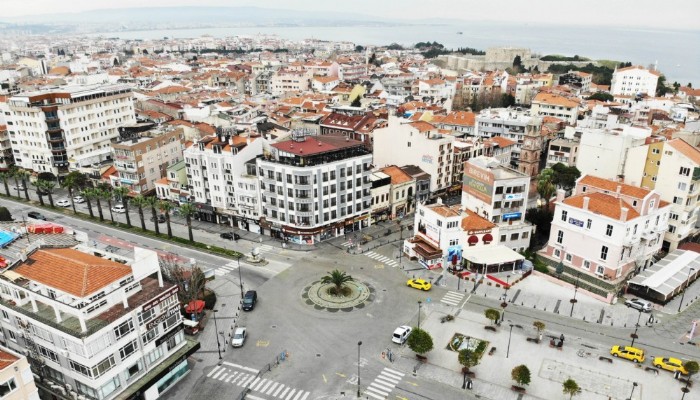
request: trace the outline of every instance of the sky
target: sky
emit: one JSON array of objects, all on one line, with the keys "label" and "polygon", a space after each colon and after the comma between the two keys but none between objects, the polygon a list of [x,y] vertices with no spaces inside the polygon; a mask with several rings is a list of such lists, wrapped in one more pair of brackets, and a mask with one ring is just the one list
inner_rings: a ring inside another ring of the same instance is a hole
[{"label": "sky", "polygon": [[45,0],[0,0],[2,4],[1,16],[12,17],[24,15],[76,12],[98,9],[144,7],[193,6],[254,6],[268,8],[348,12],[402,19],[443,18],[505,22],[519,22],[560,24],[630,26],[644,27],[658,29],[683,29],[700,30],[700,23],[697,18],[700,12],[700,0],[588,0],[584,1],[562,0],[356,0],[349,1],[317,0],[115,0],[71,0],[67,1]]}]

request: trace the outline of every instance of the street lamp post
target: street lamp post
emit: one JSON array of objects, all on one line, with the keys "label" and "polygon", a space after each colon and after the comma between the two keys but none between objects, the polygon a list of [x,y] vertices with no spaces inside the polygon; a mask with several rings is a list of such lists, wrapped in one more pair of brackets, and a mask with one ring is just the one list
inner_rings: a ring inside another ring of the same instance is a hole
[{"label": "street lamp post", "polygon": [[241,271],[240,260],[241,256],[240,255],[237,259],[238,265],[239,281],[241,296],[241,303],[243,300],[244,294],[242,280]]},{"label": "street lamp post", "polygon": [[635,325],[635,331],[634,333],[630,335],[632,339],[631,345],[633,348],[636,339],[638,336],[637,334],[639,326],[640,326],[639,323],[641,316],[642,311],[640,308],[637,322]]},{"label": "street lamp post", "polygon": [[215,327],[216,333],[215,331],[217,343],[217,349],[219,357],[219,360],[222,360],[222,358],[220,346],[219,334],[217,322],[216,313],[219,311],[215,309],[213,310],[212,310],[214,314]]},{"label": "street lamp post", "polygon": [[682,293],[681,299],[679,304],[678,311],[680,314],[682,305],[684,299],[684,295],[686,290],[689,285],[690,274],[696,269],[694,268],[689,268],[688,275],[688,280],[686,284],[685,288]]},{"label": "street lamp post", "polygon": [[509,324],[510,328],[509,337],[507,349],[507,354],[506,358],[510,357],[509,356],[510,343],[511,343],[512,330],[514,326],[514,324],[512,323]]},{"label": "street lamp post", "polygon": [[418,320],[417,329],[420,329],[420,320],[421,306],[422,302],[420,301],[418,301]]},{"label": "street lamp post", "polygon": [[361,397],[360,388],[361,383],[360,378],[360,350],[362,343],[362,341],[358,341],[358,358],[357,362],[358,370],[358,374],[357,393],[357,397],[359,398]]},{"label": "street lamp post", "polygon": [[572,317],[574,306],[577,302],[576,298],[578,286],[579,281],[580,273],[577,273],[577,276],[575,284],[575,288],[574,297],[570,300],[571,304],[570,317]]},{"label": "street lamp post", "polygon": [[502,301],[501,306],[503,308],[501,320],[501,324],[504,321],[505,317],[505,310],[508,304],[507,301],[507,294],[509,283],[509,279],[510,275],[507,275],[507,283],[505,287],[504,288],[504,292]]},{"label": "street lamp post", "polygon": [[638,385],[638,383],[637,382],[633,382],[633,385],[632,390],[630,396],[628,400],[632,400],[632,397],[635,390]]}]

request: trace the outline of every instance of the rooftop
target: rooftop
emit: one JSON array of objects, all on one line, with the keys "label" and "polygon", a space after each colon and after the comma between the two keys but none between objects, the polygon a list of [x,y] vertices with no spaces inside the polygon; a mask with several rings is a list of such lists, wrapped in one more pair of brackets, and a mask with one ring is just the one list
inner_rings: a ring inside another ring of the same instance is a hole
[{"label": "rooftop", "polygon": [[18,361],[19,359],[18,357],[8,352],[1,350],[0,351],[0,371],[1,371]]},{"label": "rooftop", "polygon": [[615,193],[619,191],[622,195],[641,199],[645,198],[651,191],[651,190],[627,184],[590,175],[586,175],[578,179],[577,185],[588,186],[607,191],[611,193]]},{"label": "rooftop", "polygon": [[593,213],[602,215],[615,220],[621,220],[622,212],[622,208],[627,208],[627,221],[639,217],[639,213],[629,204],[622,199],[608,194],[597,192],[583,194],[572,196],[563,200],[563,203],[580,209],[584,209],[584,199],[588,197],[589,201],[587,209]]},{"label": "rooftop", "polygon": [[290,153],[299,156],[310,156],[333,152],[354,147],[359,147],[363,146],[363,142],[350,139],[342,135],[320,135],[318,136],[306,136],[301,139],[296,140],[292,139],[276,143],[271,144],[271,146],[282,152]]}]

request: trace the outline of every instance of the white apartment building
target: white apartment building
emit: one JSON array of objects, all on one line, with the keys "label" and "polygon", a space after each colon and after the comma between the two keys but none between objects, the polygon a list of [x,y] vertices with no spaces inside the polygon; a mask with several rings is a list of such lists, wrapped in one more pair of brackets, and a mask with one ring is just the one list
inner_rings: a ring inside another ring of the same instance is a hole
[{"label": "white apartment building", "polygon": [[111,142],[119,137],[118,127],[135,123],[135,114],[133,106],[133,97],[130,87],[123,85],[93,85],[91,86],[70,86],[23,93],[10,97],[6,103],[0,103],[0,108],[5,114],[15,162],[19,167],[38,172],[51,172],[57,175],[67,174],[69,170],[92,165],[111,160]]},{"label": "white apartment building", "polygon": [[623,174],[625,164],[628,158],[628,149],[643,145],[651,133],[651,129],[625,126],[621,128],[609,129],[583,129],[581,137],[576,165],[582,175],[588,174],[607,179],[615,179]]},{"label": "white apartment building", "polygon": [[576,166],[580,144],[580,140],[576,138],[571,138],[561,137],[563,138],[558,138],[549,142],[546,161],[546,168],[550,168],[557,163],[561,163],[569,167]]},{"label": "white apartment building", "polygon": [[208,136],[195,143],[184,151],[184,155],[191,198],[198,208],[200,220],[222,224],[227,224],[260,233],[261,204],[259,198],[259,187],[255,164],[255,158],[262,155],[266,140],[261,137],[245,134],[232,136],[222,135],[216,136]]},{"label": "white apartment building", "polygon": [[270,81],[270,91],[273,96],[282,96],[288,92],[304,92],[310,89],[311,80],[313,75],[307,71],[293,71],[280,69],[272,74]]},{"label": "white apartment building", "polygon": [[540,132],[542,123],[540,118],[532,117],[529,111],[518,111],[514,109],[499,108],[483,110],[476,117],[475,131],[474,135],[478,137],[487,138],[492,138],[498,136],[508,139],[514,142],[511,153],[511,160],[516,166],[519,162],[527,126],[532,125],[536,132]]},{"label": "white apartment building", "polygon": [[163,282],[157,252],[135,247],[133,260],[99,250],[103,257],[92,256],[95,250],[79,246],[75,248],[44,248],[34,240],[26,249],[26,261],[18,260],[4,272],[0,285],[1,340],[5,346],[41,361],[44,367],[33,372],[41,376],[42,380],[37,382],[43,391],[61,398],[86,399],[105,399],[126,398],[140,392],[139,398],[147,400],[158,398],[190,370],[186,358],[199,348],[199,343],[185,338],[177,293],[178,287]]},{"label": "white apartment building", "polygon": [[5,347],[0,347],[0,394],[3,400],[40,400],[39,391],[35,383],[34,376],[26,357]]},{"label": "white apartment building", "polygon": [[10,167],[14,162],[14,158],[12,154],[12,150],[10,138],[8,132],[7,125],[0,125],[0,170],[4,170]]},{"label": "white apartment building", "polygon": [[657,192],[589,175],[585,175],[578,179],[574,195],[565,199],[562,189],[558,193],[549,241],[546,248],[539,253],[549,259],[552,266],[560,262],[571,269],[566,271],[579,271],[590,276],[614,284],[620,283],[631,273],[652,263],[652,258],[661,248],[663,236],[667,228],[670,209],[670,204],[661,200],[660,196]]},{"label": "white apartment building", "polygon": [[370,193],[371,195],[371,215],[373,222],[375,222],[388,219],[391,215],[391,177],[383,172],[378,171],[372,173],[370,177],[371,185]]},{"label": "white apartment building", "polygon": [[533,116],[546,117],[548,116],[560,119],[570,125],[576,125],[579,111],[579,105],[578,101],[556,94],[547,92],[540,92],[532,99],[530,112]]},{"label": "white apartment building", "polygon": [[346,81],[356,81],[367,74],[367,68],[365,64],[361,63],[340,63],[338,70],[338,76],[341,80]]},{"label": "white apartment building", "polygon": [[371,207],[371,175],[372,155],[360,141],[351,140],[342,135],[329,134],[317,136],[295,135],[293,139],[271,144],[271,154],[256,159],[263,216],[271,225],[272,233],[294,243],[311,244],[369,226]]},{"label": "white apartment building", "polygon": [[670,203],[671,208],[668,224],[668,230],[665,235],[662,249],[668,252],[674,251],[679,245],[698,233],[698,213],[700,209],[700,150],[679,138],[667,141],[659,138],[655,142],[629,149],[624,172],[626,182],[632,185],[639,186],[658,192],[663,200]]},{"label": "white apartment building", "polygon": [[639,94],[645,94],[649,96],[655,97],[658,80],[661,74],[659,71],[645,69],[641,66],[632,66],[630,67],[615,69],[612,76],[611,85],[611,95],[624,95],[635,96]]},{"label": "white apartment building", "polygon": [[455,140],[453,136],[440,134],[435,126],[423,121],[412,122],[399,117],[390,116],[388,125],[384,128],[374,129],[373,138],[374,165],[379,168],[391,165],[403,166],[408,165],[415,165],[431,176],[430,187],[433,192],[443,192],[452,185],[453,154],[452,145]]},{"label": "white apartment building", "polygon": [[462,190],[462,206],[467,209],[497,225],[499,229],[498,243],[516,251],[522,251],[528,247],[530,242],[533,226],[524,220],[527,207],[530,179],[528,175],[502,165],[496,159],[480,156],[465,161],[464,174]]}]

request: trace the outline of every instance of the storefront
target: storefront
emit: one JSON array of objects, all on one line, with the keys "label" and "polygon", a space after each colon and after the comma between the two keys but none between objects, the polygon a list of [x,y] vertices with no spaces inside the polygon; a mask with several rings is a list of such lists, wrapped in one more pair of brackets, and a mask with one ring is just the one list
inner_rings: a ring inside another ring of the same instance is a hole
[{"label": "storefront", "polygon": [[419,236],[415,236],[404,241],[403,248],[404,253],[411,259],[415,259],[424,267],[428,269],[435,269],[443,267],[443,255],[442,250],[434,246]]},{"label": "storefront", "polygon": [[202,221],[215,223],[217,220],[215,209],[211,205],[199,203],[195,203],[195,207],[197,211],[197,213],[195,216],[196,219]]},{"label": "storefront", "polygon": [[480,246],[468,247],[463,250],[463,257],[467,263],[467,269],[471,271],[483,274],[505,272],[514,272],[515,270],[522,269],[522,265],[524,258],[521,254],[503,245],[496,245],[484,247]]}]

